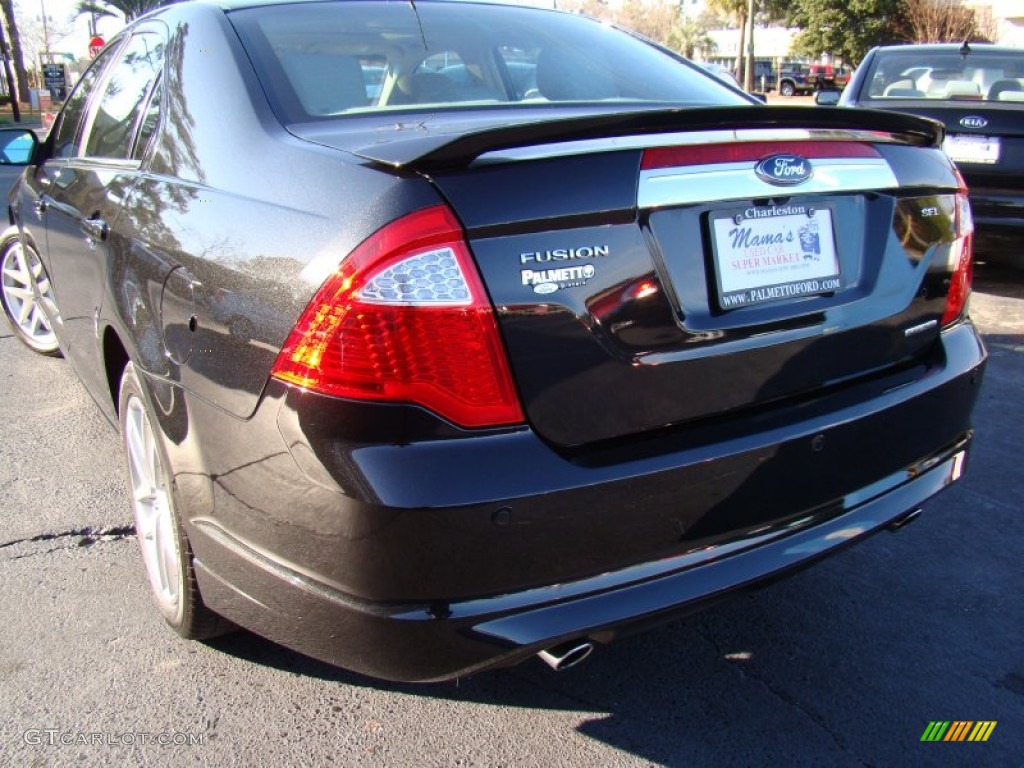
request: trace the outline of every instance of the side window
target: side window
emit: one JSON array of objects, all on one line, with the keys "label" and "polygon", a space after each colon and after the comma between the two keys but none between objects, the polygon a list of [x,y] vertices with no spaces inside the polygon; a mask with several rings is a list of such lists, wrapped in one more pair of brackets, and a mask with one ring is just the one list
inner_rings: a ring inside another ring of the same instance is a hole
[{"label": "side window", "polygon": [[103,90],[102,96],[94,112],[85,143],[85,155],[90,157],[113,158],[130,158],[135,132],[147,98],[155,83],[162,67],[164,42],[159,35],[145,33],[134,36],[125,47],[121,58],[114,66]]},{"label": "side window", "polygon": [[55,130],[55,135],[52,156],[58,158],[65,158],[77,155],[78,144],[76,140],[79,135],[81,126],[86,112],[87,101],[102,73],[110,62],[119,46],[113,44],[103,51],[81,78],[66,102]]}]

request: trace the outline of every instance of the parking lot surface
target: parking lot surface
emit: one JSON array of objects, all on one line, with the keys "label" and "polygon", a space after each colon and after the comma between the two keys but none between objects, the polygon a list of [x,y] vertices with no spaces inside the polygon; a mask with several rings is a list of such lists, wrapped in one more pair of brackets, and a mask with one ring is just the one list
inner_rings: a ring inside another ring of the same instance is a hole
[{"label": "parking lot surface", "polygon": [[[976,412],[977,436],[966,479],[928,504],[918,521],[897,534],[883,533],[783,582],[711,607],[682,621],[599,648],[584,665],[558,675],[538,661],[448,684],[413,686],[382,683],[321,664],[242,631],[206,644],[182,641],[165,628],[150,604],[125,494],[120,443],[63,360],[37,358],[0,326],[0,700],[0,765],[118,764],[247,766],[352,764],[425,765],[842,765],[859,766],[1022,765],[1024,752],[1024,484],[1020,483],[1024,433],[1024,274],[995,272],[980,265],[971,309],[991,353]],[[922,733],[934,721],[996,721],[985,743],[922,743]]]}]

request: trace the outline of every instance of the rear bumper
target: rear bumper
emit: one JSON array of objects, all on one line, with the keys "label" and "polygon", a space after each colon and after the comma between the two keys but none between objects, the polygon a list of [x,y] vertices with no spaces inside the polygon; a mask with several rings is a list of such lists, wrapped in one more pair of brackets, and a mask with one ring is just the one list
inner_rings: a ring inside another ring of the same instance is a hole
[{"label": "rear bumper", "polygon": [[[871,399],[853,398],[842,408],[833,400],[820,413],[808,406],[799,422],[761,423],[756,434],[705,443],[618,462],[593,457],[590,466],[562,461],[528,432],[434,445],[372,446],[303,446],[289,433],[286,397],[278,421],[292,455],[345,458],[345,474],[322,464],[319,481],[277,453],[214,480],[228,495],[215,498],[214,512],[188,521],[203,598],[218,612],[261,635],[325,661],[384,679],[415,681],[446,679],[516,662],[545,647],[585,636],[602,643],[624,632],[672,618],[730,592],[797,569],[897,521],[960,476],[970,438],[970,416],[986,354],[972,326],[967,322],[942,334],[941,364],[901,382],[884,381]],[[324,488],[329,479],[343,485],[344,494]]]},{"label": "rear bumper", "polygon": [[795,571],[903,519],[925,501],[960,477],[970,440],[966,439],[921,463],[930,467],[909,480],[903,472],[859,493],[868,498],[885,484],[893,487],[868,499],[852,495],[850,510],[823,522],[811,521],[783,530],[581,581],[480,600],[409,605],[377,604],[357,601],[278,564],[222,534],[213,535],[223,549],[221,562],[235,561],[227,570],[245,569],[247,592],[204,562],[199,569],[203,597],[256,632],[322,660],[383,679],[422,682],[450,679],[486,669],[514,664],[539,651],[568,640],[587,638],[605,644],[619,635],[669,620],[731,593]]}]

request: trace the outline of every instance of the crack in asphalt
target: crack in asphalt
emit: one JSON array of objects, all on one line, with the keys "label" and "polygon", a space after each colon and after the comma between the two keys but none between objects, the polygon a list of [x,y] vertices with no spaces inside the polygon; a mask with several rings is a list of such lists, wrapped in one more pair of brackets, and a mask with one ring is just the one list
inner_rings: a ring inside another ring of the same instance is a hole
[{"label": "crack in asphalt", "polygon": [[[79,538],[75,546],[86,547],[101,541],[113,541],[128,538],[135,535],[134,525],[125,525],[127,526],[85,527],[78,529],[54,533],[45,533],[30,537],[0,543],[0,549],[11,547],[21,544],[45,542],[65,538]],[[49,551],[57,551],[67,547],[60,547]]]},{"label": "crack in asphalt", "polygon": [[100,539],[92,541],[81,541],[64,546],[54,547],[41,551],[30,552],[9,557],[6,561],[11,562],[23,559],[43,556],[53,554],[59,552],[65,552],[78,549],[84,547],[90,547],[98,543],[122,542],[127,540],[127,537],[116,536],[112,537],[101,537]]},{"label": "crack in asphalt", "polygon": [[[844,739],[830,727],[823,717],[804,706],[799,699],[772,685],[769,681],[755,672],[753,668],[739,664],[734,665],[743,678],[748,678],[759,684],[778,700],[801,713],[828,735],[837,748],[855,760],[857,764],[866,768],[873,768],[872,764],[866,762],[850,750]],[[695,627],[697,633],[714,648],[719,658],[725,659],[725,653],[712,636]]]}]

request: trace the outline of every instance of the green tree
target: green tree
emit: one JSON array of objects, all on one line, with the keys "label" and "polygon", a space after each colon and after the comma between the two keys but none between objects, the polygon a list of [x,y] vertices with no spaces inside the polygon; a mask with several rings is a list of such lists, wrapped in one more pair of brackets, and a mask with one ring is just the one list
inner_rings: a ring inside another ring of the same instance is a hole
[{"label": "green tree", "polygon": [[815,57],[827,52],[855,66],[872,46],[899,41],[903,22],[904,0],[847,0],[842,5],[833,0],[793,0],[786,15],[786,24],[802,29],[794,42],[794,53]]}]

